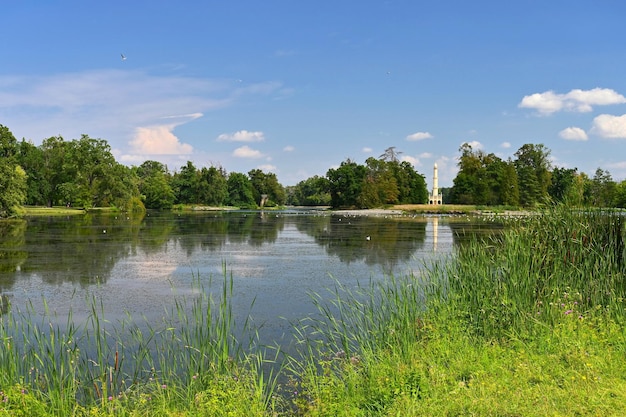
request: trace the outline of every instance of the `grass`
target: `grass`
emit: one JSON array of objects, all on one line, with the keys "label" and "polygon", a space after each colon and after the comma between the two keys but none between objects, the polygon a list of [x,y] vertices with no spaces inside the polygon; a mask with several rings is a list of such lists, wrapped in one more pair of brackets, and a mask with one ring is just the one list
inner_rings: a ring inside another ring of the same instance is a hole
[{"label": "grass", "polygon": [[[104,319],[103,308],[93,299],[92,320],[83,328],[75,328],[70,316],[63,332],[12,309],[1,317],[0,353],[0,416],[198,416],[208,415],[251,416],[601,416],[622,415],[626,402],[625,217],[615,212],[574,212],[558,207],[535,217],[511,218],[507,231],[490,241],[481,240],[459,248],[458,253],[411,275],[351,288],[337,284],[330,296],[311,295],[321,314],[295,326],[300,352],[268,374],[267,365],[279,357],[255,346],[251,350],[234,340],[235,328],[229,303],[233,281],[225,278],[216,300],[198,279],[201,296],[185,306],[182,299],[163,324],[139,328],[131,318],[116,329]],[[132,339],[120,337],[130,332]]]},{"label": "grass", "polygon": [[295,404],[301,416],[407,416],[436,415],[520,416],[621,415],[626,404],[626,351],[624,279],[625,275],[624,218],[615,212],[572,212],[564,208],[557,208],[542,215],[510,220],[512,224],[506,233],[492,241],[464,245],[456,256],[441,264],[428,266],[423,273],[356,291],[338,288],[335,299],[321,306],[322,320],[308,322],[312,330],[300,336],[303,346],[315,346],[307,363],[293,363],[294,372],[301,376],[297,383]]},{"label": "grass", "polygon": [[86,210],[82,208],[77,208],[61,206],[48,207],[36,206],[26,206],[22,208],[24,209],[23,215],[28,216],[44,216],[67,215],[81,215],[86,213]]}]

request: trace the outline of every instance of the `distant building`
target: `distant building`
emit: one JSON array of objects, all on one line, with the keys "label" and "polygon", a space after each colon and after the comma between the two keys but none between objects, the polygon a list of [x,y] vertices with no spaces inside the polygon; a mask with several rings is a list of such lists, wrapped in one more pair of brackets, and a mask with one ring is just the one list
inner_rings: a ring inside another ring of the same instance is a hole
[{"label": "distant building", "polygon": [[432,192],[429,196],[429,204],[434,205],[441,205],[442,203],[442,196],[439,192],[438,185],[438,168],[436,163],[434,164],[433,183],[433,187]]}]

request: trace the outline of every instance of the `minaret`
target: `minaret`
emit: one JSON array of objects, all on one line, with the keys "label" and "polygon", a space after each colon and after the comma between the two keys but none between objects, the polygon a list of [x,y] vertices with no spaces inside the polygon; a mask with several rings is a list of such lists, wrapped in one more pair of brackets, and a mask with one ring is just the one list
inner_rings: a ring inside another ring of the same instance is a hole
[{"label": "minaret", "polygon": [[438,189],[438,168],[436,163],[434,164],[433,175],[433,188],[432,193],[429,198],[429,204],[436,205],[441,205],[442,203],[442,196],[439,194]]},{"label": "minaret", "polygon": [[434,170],[433,179],[433,193],[432,191],[433,197],[439,196],[438,195],[438,168],[436,163],[435,162],[433,172]]}]

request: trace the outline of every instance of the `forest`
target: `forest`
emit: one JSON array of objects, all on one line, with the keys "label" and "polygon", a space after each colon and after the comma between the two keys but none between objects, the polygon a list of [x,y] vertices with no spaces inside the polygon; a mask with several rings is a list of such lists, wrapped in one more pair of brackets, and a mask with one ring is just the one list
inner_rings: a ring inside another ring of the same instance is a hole
[{"label": "forest", "polygon": [[[378,158],[370,157],[362,164],[348,159],[322,176],[317,175],[287,187],[280,184],[276,175],[255,168],[247,173],[228,172],[221,166],[197,167],[190,161],[174,173],[158,161],[148,160],[137,166],[128,166],[117,162],[107,141],[83,135],[79,139],[65,140],[60,136],[48,137],[38,146],[25,139],[18,141],[7,126],[0,125],[0,218],[19,216],[24,206],[113,207],[127,211],[151,209],[168,209],[185,205],[246,208],[275,207],[286,205],[307,206],[330,206],[334,208],[372,208],[395,204],[425,204],[429,199],[425,176],[421,174],[407,161],[401,161],[395,147],[389,147]],[[494,154],[474,149],[468,144],[462,144],[458,161],[459,170],[452,187],[442,189],[444,203],[522,207],[533,207],[550,202],[564,202],[577,206],[626,207],[626,181],[614,182],[609,172],[598,168],[592,179],[578,170],[550,166],[550,149],[543,145],[525,144],[515,154],[515,159],[503,160]]]}]

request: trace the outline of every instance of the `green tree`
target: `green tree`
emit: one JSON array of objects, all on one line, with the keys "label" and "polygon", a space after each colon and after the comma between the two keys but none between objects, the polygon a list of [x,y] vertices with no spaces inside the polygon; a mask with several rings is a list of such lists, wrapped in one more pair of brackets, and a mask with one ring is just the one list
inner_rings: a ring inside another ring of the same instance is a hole
[{"label": "green tree", "polygon": [[331,197],[331,205],[333,208],[344,207],[355,207],[358,203],[358,199],[361,194],[367,172],[365,166],[356,163],[349,159],[342,162],[337,169],[328,169],[326,176],[329,182],[329,186]]},{"label": "green tree", "polygon": [[236,172],[228,174],[227,185],[228,195],[227,204],[235,207],[248,208],[256,207],[252,184],[249,178],[245,174]]},{"label": "green tree", "polygon": [[458,204],[487,204],[490,192],[487,177],[487,171],[485,165],[485,155],[481,150],[474,151],[472,147],[469,143],[465,143],[458,149],[461,153],[458,164],[459,171],[453,181],[452,194],[452,202]]},{"label": "green tree", "polygon": [[259,169],[255,169],[248,172],[248,175],[252,185],[255,201],[260,204],[263,195],[267,196],[267,200],[266,205],[270,206],[277,205],[283,205],[286,199],[286,195],[283,187],[279,183],[275,174],[273,173],[265,173]]},{"label": "green tree", "polygon": [[80,139],[71,141],[68,145],[68,153],[69,159],[65,162],[64,166],[71,180],[67,182],[75,184],[77,194],[71,199],[86,207],[106,207],[114,204],[115,194],[121,194],[113,189],[123,186],[113,173],[119,171],[116,160],[112,154],[110,146],[106,140],[91,138],[87,135],[83,134]]},{"label": "green tree", "polygon": [[20,213],[21,207],[26,200],[27,177],[25,172],[17,162],[17,156],[18,148],[17,141],[10,130],[6,127],[0,124],[0,217],[9,217]]},{"label": "green tree", "polygon": [[197,170],[192,162],[188,161],[186,165],[182,167],[178,173],[174,174],[172,181],[177,203],[187,204],[192,203],[198,203],[198,190],[199,188]]},{"label": "green tree", "polygon": [[591,185],[589,203],[594,206],[599,207],[612,207],[614,202],[616,199],[617,185],[613,180],[610,173],[598,167],[591,181]]},{"label": "green tree", "polygon": [[617,183],[616,188],[614,206],[620,208],[626,208],[626,179],[618,184]]},{"label": "green tree", "polygon": [[139,180],[139,190],[141,194],[146,208],[155,209],[167,209],[173,206],[175,198],[174,192],[169,182],[167,167],[158,161],[149,160],[146,161],[136,169],[137,176]]},{"label": "green tree", "polygon": [[198,199],[201,204],[212,206],[223,206],[227,200],[228,194],[228,188],[225,174],[221,168],[219,169],[213,166],[206,168],[203,167],[199,172],[198,186]]},{"label": "green tree", "polygon": [[398,202],[402,204],[425,204],[428,200],[428,191],[426,181],[423,175],[419,174],[408,161],[402,161],[402,162],[389,165],[394,177],[395,177],[398,190]]},{"label": "green tree", "polygon": [[305,180],[301,181],[292,188],[288,198],[288,204],[294,205],[311,206],[321,206],[330,205],[330,201],[329,184],[327,179],[316,175]]},{"label": "green tree", "polygon": [[548,192],[550,196],[555,202],[564,203],[575,206],[583,205],[583,184],[576,167],[571,169],[555,167],[552,171],[551,178],[551,183],[548,188]]},{"label": "green tree", "polygon": [[382,159],[376,159],[371,157],[366,160],[366,173],[360,194],[357,199],[357,205],[362,208],[371,208],[380,206],[383,204],[394,204],[398,202],[398,197],[399,193],[396,179],[390,166],[397,165],[397,160],[388,162]]},{"label": "green tree", "polygon": [[549,196],[548,192],[548,188],[551,182],[551,164],[549,159],[550,151],[543,144],[524,144],[515,154],[516,158],[514,162],[518,178],[518,182],[520,191],[520,202],[523,206],[530,207],[547,201]]},{"label": "green tree", "polygon": [[69,188],[65,186],[61,184],[70,184],[74,181],[69,172],[69,166],[71,159],[68,143],[60,136],[54,136],[43,140],[41,147],[43,154],[43,164],[41,174],[42,179],[47,185],[42,188],[43,196],[48,206],[52,206],[61,202],[64,204],[70,203],[73,196],[63,192],[63,188]]},{"label": "green tree", "polygon": [[19,143],[17,159],[18,163],[24,170],[27,176],[26,200],[26,204],[31,205],[47,205],[47,198],[50,194],[50,185],[44,175],[44,154],[42,148],[36,146],[30,141],[23,140]]}]

